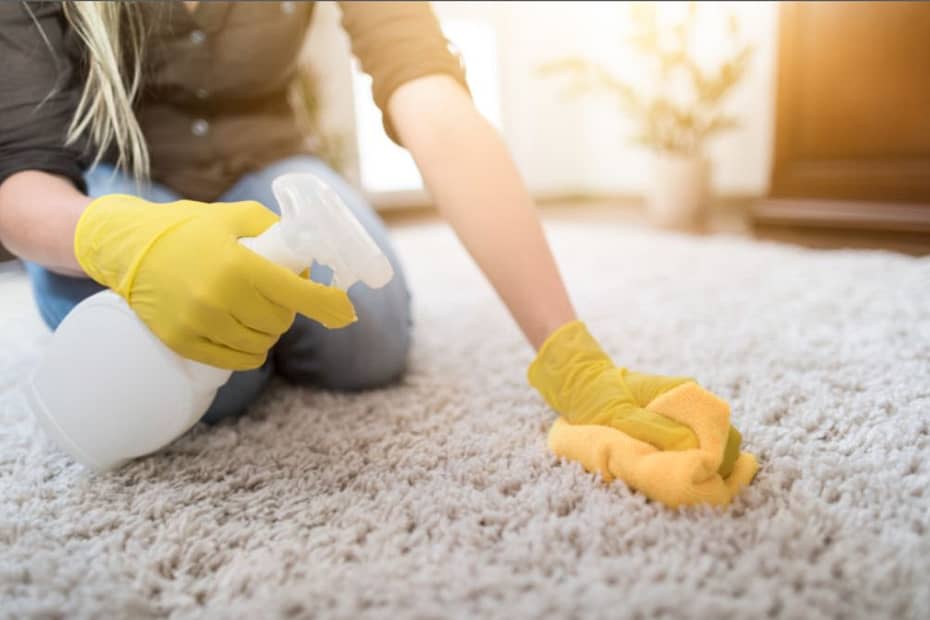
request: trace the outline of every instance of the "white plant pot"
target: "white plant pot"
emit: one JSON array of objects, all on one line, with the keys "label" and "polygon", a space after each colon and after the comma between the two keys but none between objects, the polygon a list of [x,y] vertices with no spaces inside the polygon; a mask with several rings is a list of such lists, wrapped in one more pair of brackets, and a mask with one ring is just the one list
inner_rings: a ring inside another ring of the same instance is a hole
[{"label": "white plant pot", "polygon": [[708,211],[710,164],[709,160],[701,156],[685,156],[664,152],[653,152],[651,175],[647,183],[646,200],[650,220],[657,225],[667,228],[695,231],[700,231],[706,226]]}]

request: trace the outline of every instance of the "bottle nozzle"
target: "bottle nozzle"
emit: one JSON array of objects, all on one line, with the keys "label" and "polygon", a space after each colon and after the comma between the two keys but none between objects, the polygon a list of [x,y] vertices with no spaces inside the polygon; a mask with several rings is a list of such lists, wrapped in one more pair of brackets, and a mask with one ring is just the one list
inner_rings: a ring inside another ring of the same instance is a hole
[{"label": "bottle nozzle", "polygon": [[359,280],[374,288],[379,288],[387,284],[393,276],[393,269],[384,254],[336,192],[318,177],[309,173],[289,173],[273,179],[272,189],[281,209],[280,236],[294,254],[305,258],[308,266],[314,260],[331,268],[334,274],[333,285],[345,289]]}]

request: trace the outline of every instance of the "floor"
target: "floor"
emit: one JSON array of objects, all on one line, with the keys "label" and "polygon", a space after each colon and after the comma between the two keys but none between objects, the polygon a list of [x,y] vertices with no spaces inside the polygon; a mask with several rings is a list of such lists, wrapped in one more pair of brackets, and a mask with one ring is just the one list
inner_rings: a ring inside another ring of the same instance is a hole
[{"label": "floor", "polygon": [[247,416],[212,427],[200,426],[162,452],[106,476],[91,476],[46,442],[17,392],[40,357],[48,336],[22,311],[29,294],[19,276],[4,277],[0,297],[14,313],[0,328],[0,615],[19,618],[388,618],[930,618],[930,389],[930,261],[886,252],[827,252],[753,241],[736,233],[697,237],[660,232],[632,222],[546,215],[548,234],[579,313],[617,362],[642,371],[690,375],[729,402],[746,446],[762,463],[757,479],[727,508],[666,510],[619,483],[605,483],[546,452],[545,436],[554,415],[527,385],[524,372],[533,354],[495,296],[448,229],[433,222],[398,224],[394,235],[414,292],[415,330],[409,373],[397,386],[357,395],[276,384]]},{"label": "floor", "polygon": [[15,261],[0,262],[0,330],[6,322],[17,321],[39,322],[40,320],[34,307],[28,282],[26,275],[19,262]]}]

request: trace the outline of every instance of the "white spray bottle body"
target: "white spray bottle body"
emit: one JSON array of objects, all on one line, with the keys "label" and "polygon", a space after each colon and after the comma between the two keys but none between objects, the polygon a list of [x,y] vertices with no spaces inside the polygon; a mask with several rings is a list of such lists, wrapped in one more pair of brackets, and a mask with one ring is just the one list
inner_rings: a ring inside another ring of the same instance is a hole
[{"label": "white spray bottle body", "polygon": [[[78,461],[96,471],[106,471],[167,446],[197,423],[211,404],[218,389],[228,381],[232,372],[181,357],[159,340],[118,294],[105,290],[79,303],[58,327],[39,367],[24,388],[27,401],[38,422],[62,449]],[[394,277],[390,263],[338,196],[318,178],[309,174],[291,174],[276,178],[272,186],[282,212],[281,220],[257,237],[240,241],[251,250],[298,274],[316,260],[333,268],[335,285],[345,289],[360,280],[377,289]]]}]

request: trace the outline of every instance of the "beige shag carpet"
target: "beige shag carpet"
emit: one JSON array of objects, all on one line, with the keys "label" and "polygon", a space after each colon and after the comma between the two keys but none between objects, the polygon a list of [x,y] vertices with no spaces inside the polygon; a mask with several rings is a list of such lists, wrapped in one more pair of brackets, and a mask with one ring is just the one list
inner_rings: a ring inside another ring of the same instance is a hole
[{"label": "beige shag carpet", "polygon": [[0,617],[19,618],[829,618],[930,618],[930,261],[879,252],[817,252],[726,237],[692,238],[602,224],[562,223],[550,226],[551,239],[578,309],[620,364],[646,371],[693,375],[732,404],[735,422],[762,464],[757,480],[727,509],[666,510],[618,483],[608,485],[547,453],[544,435],[554,416],[524,381],[531,350],[449,231],[437,225],[400,229],[396,236],[414,288],[417,324],[410,373],[399,386],[356,396],[276,385],[250,416],[212,428],[199,427],[164,452],[105,477],[92,478],[40,438],[15,391],[47,339],[31,322],[7,321],[0,334]]}]

